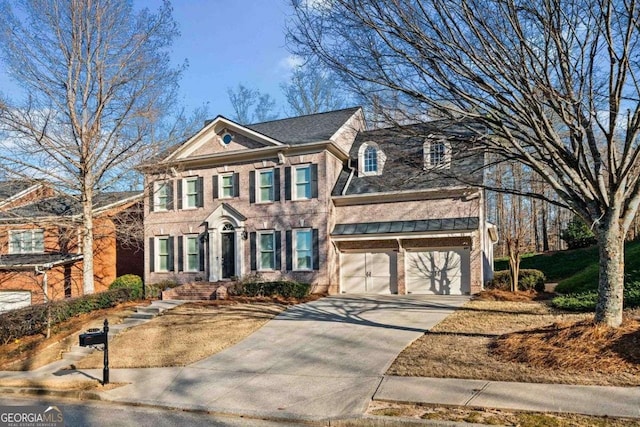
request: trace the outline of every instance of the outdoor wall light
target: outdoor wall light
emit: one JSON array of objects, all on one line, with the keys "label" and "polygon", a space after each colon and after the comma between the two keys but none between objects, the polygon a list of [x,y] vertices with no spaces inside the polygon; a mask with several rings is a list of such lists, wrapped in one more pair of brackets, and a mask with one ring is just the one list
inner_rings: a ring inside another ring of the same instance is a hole
[{"label": "outdoor wall light", "polygon": [[245,230],[243,230],[241,236],[243,240],[247,240],[248,238],[248,232]]}]

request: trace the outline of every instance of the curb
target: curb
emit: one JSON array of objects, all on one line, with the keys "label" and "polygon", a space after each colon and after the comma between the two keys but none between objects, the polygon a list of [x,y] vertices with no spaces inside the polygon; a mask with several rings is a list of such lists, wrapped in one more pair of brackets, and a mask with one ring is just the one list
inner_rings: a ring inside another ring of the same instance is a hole
[{"label": "curb", "polygon": [[21,395],[55,397],[80,400],[91,400],[120,405],[129,406],[155,408],[169,410],[179,410],[184,412],[237,417],[238,418],[262,420],[289,423],[295,423],[313,426],[346,427],[391,427],[418,426],[422,425],[447,427],[482,426],[482,424],[473,424],[460,422],[433,420],[423,420],[399,417],[391,417],[367,415],[341,419],[328,419],[324,420],[314,419],[288,418],[265,417],[258,414],[251,416],[244,414],[237,414],[157,405],[142,403],[114,401],[104,399],[99,392],[83,390],[56,390],[32,387],[0,387],[0,395],[17,396]]}]

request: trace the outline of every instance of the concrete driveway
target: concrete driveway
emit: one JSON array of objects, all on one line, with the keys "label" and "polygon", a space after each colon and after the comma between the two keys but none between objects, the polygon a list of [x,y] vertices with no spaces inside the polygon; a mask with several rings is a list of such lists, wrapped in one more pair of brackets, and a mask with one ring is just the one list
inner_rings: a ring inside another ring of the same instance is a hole
[{"label": "concrete driveway", "polygon": [[118,370],[112,371],[112,381],[130,380],[133,384],[103,393],[105,399],[256,416],[320,419],[361,415],[381,382],[383,375],[398,354],[408,345],[467,301],[469,297],[439,296],[351,296],[329,297],[289,308],[239,344],[185,368]]}]

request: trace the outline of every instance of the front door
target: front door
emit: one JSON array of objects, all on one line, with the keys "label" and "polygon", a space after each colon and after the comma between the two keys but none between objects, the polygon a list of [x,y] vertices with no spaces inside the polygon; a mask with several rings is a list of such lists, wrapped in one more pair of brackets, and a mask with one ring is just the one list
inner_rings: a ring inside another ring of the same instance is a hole
[{"label": "front door", "polygon": [[235,232],[227,232],[221,234],[221,238],[222,256],[221,260],[222,272],[222,278],[230,278],[236,275],[235,266]]}]

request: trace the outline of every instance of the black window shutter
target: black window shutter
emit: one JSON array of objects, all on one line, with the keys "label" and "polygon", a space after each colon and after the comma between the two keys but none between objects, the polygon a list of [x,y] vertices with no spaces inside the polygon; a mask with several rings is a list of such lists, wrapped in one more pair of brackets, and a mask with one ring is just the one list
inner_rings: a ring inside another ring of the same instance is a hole
[{"label": "black window shutter", "polygon": [[275,241],[275,270],[281,270],[281,231],[277,231],[274,233]]},{"label": "black window shutter", "polygon": [[256,198],[255,195],[255,171],[250,171],[249,182],[250,199],[250,203],[255,203]]},{"label": "black window shutter", "polygon": [[233,179],[233,195],[234,197],[238,197],[240,196],[239,187],[239,173],[234,173],[233,176],[232,181]]},{"label": "black window shutter", "polygon": [[212,178],[212,187],[213,199],[217,199],[219,198],[218,187],[218,175],[214,175]]},{"label": "black window shutter", "polygon": [[285,200],[291,200],[292,198],[292,192],[291,188],[292,180],[291,171],[292,173],[292,168],[290,167],[285,167]]},{"label": "black window shutter", "polygon": [[173,271],[175,270],[174,263],[174,238],[175,237],[171,236],[168,239],[168,267],[168,271]]},{"label": "black window shutter", "polygon": [[199,252],[199,271],[205,271],[205,246],[206,238],[199,238],[198,240]]},{"label": "black window shutter", "polygon": [[250,265],[251,271],[255,271],[257,270],[256,247],[256,232],[251,232],[250,235]]},{"label": "black window shutter", "polygon": [[149,212],[153,212],[154,210],[154,187],[155,183],[152,182],[149,187]]},{"label": "black window shutter", "polygon": [[274,181],[273,185],[274,197],[274,201],[280,201],[280,170],[279,168],[275,168],[273,172],[274,172]]},{"label": "black window shutter", "polygon": [[183,236],[178,236],[177,240],[178,246],[177,252],[178,264],[178,271],[180,272],[184,271],[183,254],[184,247],[183,242]]},{"label": "black window shutter", "polygon": [[312,260],[314,270],[319,270],[319,238],[318,229],[312,229],[312,236],[313,258],[313,262]]},{"label": "black window shutter", "polygon": [[149,237],[149,266],[150,266],[149,270],[150,272],[154,272],[155,268],[155,244],[154,246],[155,241],[153,237]]},{"label": "black window shutter", "polygon": [[173,210],[174,208],[174,181],[173,180],[165,182],[165,183],[167,187],[167,210]]},{"label": "black window shutter", "polygon": [[180,210],[182,209],[182,179],[178,179],[177,182],[177,209]]},{"label": "black window shutter", "polygon": [[196,206],[199,207],[203,207],[204,205],[204,200],[203,181],[204,181],[203,177],[198,177],[197,180],[196,184],[197,192],[196,198],[197,198],[196,202]]},{"label": "black window shutter", "polygon": [[313,198],[317,198],[318,196],[318,166],[319,165],[315,164],[310,165],[311,188],[311,197]]},{"label": "black window shutter", "polygon": [[286,270],[291,271],[293,270],[292,263],[292,254],[293,250],[292,241],[292,231],[287,229],[286,234]]}]

